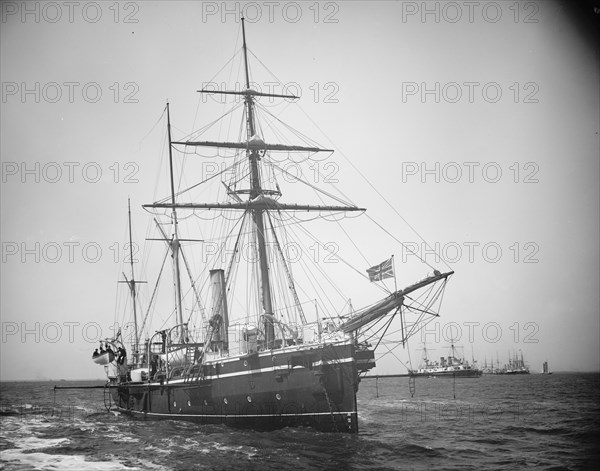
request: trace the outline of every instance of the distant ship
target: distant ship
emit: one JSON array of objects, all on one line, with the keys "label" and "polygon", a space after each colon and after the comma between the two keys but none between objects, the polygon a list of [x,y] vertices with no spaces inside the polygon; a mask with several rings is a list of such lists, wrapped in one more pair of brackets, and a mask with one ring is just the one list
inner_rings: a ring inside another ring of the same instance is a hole
[{"label": "distant ship", "polygon": [[504,368],[497,370],[495,374],[504,374],[511,375],[526,374],[530,374],[530,370],[524,363],[522,351],[519,359],[515,352],[513,358],[509,358],[508,364],[504,365]]},{"label": "distant ship", "polygon": [[548,363],[546,360],[543,364],[542,374],[551,374],[553,373],[549,371],[548,367]]},{"label": "distant ship", "polygon": [[496,374],[499,369],[499,367],[498,366],[494,367],[494,363],[492,359],[489,364],[488,366],[487,358],[484,358],[484,363],[482,369],[482,373],[485,374]]},{"label": "distant ship", "polygon": [[422,366],[414,370],[409,369],[409,375],[412,377],[464,377],[473,378],[480,377],[483,373],[481,369],[477,368],[475,364],[471,365],[468,361],[458,357],[456,351],[454,344],[451,344],[451,354],[447,357],[440,357],[440,361],[430,361],[427,355],[427,350],[424,346],[423,353]]}]

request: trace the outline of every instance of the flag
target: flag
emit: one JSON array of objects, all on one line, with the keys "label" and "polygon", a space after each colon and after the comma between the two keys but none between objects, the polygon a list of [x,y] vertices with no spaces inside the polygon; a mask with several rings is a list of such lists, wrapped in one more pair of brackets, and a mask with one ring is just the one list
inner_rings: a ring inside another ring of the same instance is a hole
[{"label": "flag", "polygon": [[375,281],[379,281],[385,278],[389,278],[394,276],[393,263],[393,259],[391,258],[380,264],[367,269],[367,273],[371,282]]}]

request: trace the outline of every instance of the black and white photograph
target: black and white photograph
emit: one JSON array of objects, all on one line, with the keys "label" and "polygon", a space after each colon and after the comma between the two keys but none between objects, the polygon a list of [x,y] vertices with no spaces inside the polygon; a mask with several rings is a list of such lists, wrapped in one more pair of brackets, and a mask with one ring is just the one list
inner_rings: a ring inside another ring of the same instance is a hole
[{"label": "black and white photograph", "polygon": [[1,1],[0,52],[0,236],[0,468],[10,471],[41,470],[597,470],[600,466],[600,78],[600,0],[398,1],[387,0],[291,1],[61,1]]}]

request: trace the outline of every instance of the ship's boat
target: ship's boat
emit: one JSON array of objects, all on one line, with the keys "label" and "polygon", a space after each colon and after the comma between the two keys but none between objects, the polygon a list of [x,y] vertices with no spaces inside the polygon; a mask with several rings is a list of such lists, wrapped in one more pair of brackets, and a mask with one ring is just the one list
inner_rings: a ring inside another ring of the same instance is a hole
[{"label": "ship's boat", "polygon": [[111,351],[106,351],[104,352],[99,354],[92,357],[93,362],[100,365],[107,365],[115,360],[115,356],[113,352]]}]

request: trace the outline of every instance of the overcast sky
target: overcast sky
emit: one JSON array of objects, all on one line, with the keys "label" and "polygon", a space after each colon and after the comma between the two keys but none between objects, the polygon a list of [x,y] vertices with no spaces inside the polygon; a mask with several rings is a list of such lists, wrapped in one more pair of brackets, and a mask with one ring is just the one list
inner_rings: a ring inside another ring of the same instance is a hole
[{"label": "overcast sky", "polygon": [[[140,206],[168,194],[166,185],[156,190],[162,150],[152,142],[167,99],[171,103],[174,132],[178,138],[215,118],[213,102],[201,103],[196,90],[217,75],[216,84],[228,77],[217,72],[240,46],[239,10],[246,5],[247,33],[250,50],[282,81],[272,92],[293,91],[302,94],[300,120],[290,124],[336,150],[329,168],[342,191],[431,264],[445,268],[372,188],[376,189],[457,271],[446,291],[442,316],[426,339],[435,357],[445,354],[451,325],[459,326],[464,354],[506,362],[509,353],[521,351],[535,372],[547,359],[552,370],[600,370],[599,239],[599,119],[599,60],[581,23],[558,2],[231,2],[155,2],[3,2],[1,33],[1,239],[1,380],[102,378],[104,372],[89,360],[98,337],[112,334],[117,286],[125,253],[127,197],[132,197],[135,236],[142,245],[148,216]],[[395,252],[399,283],[416,281],[402,271],[402,259],[412,262],[410,254],[385,247],[369,231],[359,229],[354,239],[374,265]],[[347,292],[366,303],[373,287],[352,285]],[[265,90],[274,79],[254,65],[253,76]],[[405,372],[403,368],[382,362],[377,373]]]}]

